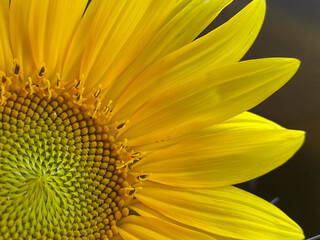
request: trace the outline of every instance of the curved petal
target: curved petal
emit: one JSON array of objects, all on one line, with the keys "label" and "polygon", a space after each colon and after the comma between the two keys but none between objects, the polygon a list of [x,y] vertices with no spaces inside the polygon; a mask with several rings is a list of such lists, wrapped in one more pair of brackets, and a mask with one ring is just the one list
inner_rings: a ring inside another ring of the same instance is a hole
[{"label": "curved petal", "polygon": [[84,80],[89,79],[85,85],[88,90],[101,81],[104,89],[111,84],[115,77],[132,62],[161,25],[176,3],[171,0],[157,1],[153,0],[137,1],[104,1],[98,0],[91,2],[83,18],[73,40],[65,65],[64,72],[65,77],[69,79],[80,77]]},{"label": "curved petal", "polygon": [[160,219],[151,217],[135,216],[128,216],[119,222],[119,232],[122,237],[126,240],[136,239],[137,240],[164,240],[181,239],[192,240],[196,239],[207,240],[214,240],[215,238],[209,236],[203,233],[193,230],[176,225],[169,222],[164,221]]},{"label": "curved petal", "polygon": [[265,99],[277,90],[293,76],[299,65],[299,61],[295,59],[277,58],[250,60],[221,67],[210,72],[196,79],[187,82],[179,81],[165,86],[160,94],[155,96],[140,108],[130,119],[130,123],[121,136],[127,138],[131,146],[148,144],[174,138],[192,132],[198,131],[205,127],[221,122],[227,119],[253,107]]},{"label": "curved petal", "polygon": [[144,154],[148,154],[155,151],[159,150],[172,145],[179,143],[208,134],[210,132],[214,129],[233,130],[231,129],[237,128],[241,129],[245,126],[255,128],[264,126],[265,129],[284,129],[284,128],[273,122],[264,118],[249,112],[244,112],[240,114],[223,122],[195,132],[176,138],[169,139],[162,141],[140,146],[131,146],[136,151],[143,152]]},{"label": "curved petal", "polygon": [[[144,69],[157,60],[166,55],[192,42],[205,27],[220,13],[223,8],[229,4],[232,0],[210,0],[206,1],[200,0],[183,0],[177,2],[177,4],[165,21],[155,33],[152,37],[145,40],[146,44],[144,48],[134,61],[114,82],[105,96],[106,99],[116,102],[118,98],[126,88]],[[162,1],[154,0],[158,2]]]},{"label": "curved petal", "polygon": [[104,73],[105,71],[111,64],[129,37],[133,34],[136,27],[147,12],[148,8],[152,1],[140,1],[136,2],[130,1],[101,1],[101,2],[97,9],[88,8],[88,12],[91,10],[95,12],[95,17],[90,26],[86,25],[86,24],[82,26],[88,31],[88,36],[87,43],[89,43],[84,50],[79,74],[92,81],[96,81],[100,80],[98,73]]},{"label": "curved petal", "polygon": [[129,204],[129,208],[140,215],[140,216],[147,217],[156,218],[171,224],[175,225],[192,230],[203,233],[206,237],[210,236],[212,238],[210,239],[223,240],[238,240],[238,239],[227,237],[225,237],[206,232],[207,231],[202,231],[192,226],[188,226],[162,215],[154,210],[145,205],[137,200],[135,200]]},{"label": "curved petal", "polygon": [[0,42],[0,71],[2,71],[9,75],[13,62],[11,48],[9,40],[9,0],[2,0],[4,1],[0,1],[0,37],[1,35]]},{"label": "curved petal", "polygon": [[213,189],[204,189],[194,190],[179,188],[175,188],[146,181],[143,185],[143,188],[135,194],[136,198],[144,204],[165,216],[183,224],[194,227],[213,234],[239,239],[274,240],[293,240],[304,239],[302,231],[299,226],[273,205],[249,193],[234,187],[228,187]]},{"label": "curved petal", "polygon": [[173,186],[195,188],[208,188],[232,185],[252,179],[262,175],[272,170],[285,162],[299,149],[303,142],[304,138],[304,132],[284,129],[272,122],[250,113],[244,113],[239,116],[225,122],[196,133],[186,141],[153,152],[132,166],[132,171],[138,172],[149,173],[148,179],[160,183]]},{"label": "curved petal", "polygon": [[122,119],[128,117],[149,99],[160,92],[166,85],[174,83],[175,84],[179,81],[191,81],[206,72],[222,65],[229,64],[239,61],[248,50],[259,33],[265,14],[265,2],[260,0],[254,0],[230,20],[205,36],[170,54],[164,57],[149,67],[136,79],[132,83],[125,91],[113,109],[114,119]]},{"label": "curved petal", "polygon": [[[94,70],[91,75],[90,80],[86,84],[87,88],[93,87],[102,82],[104,83],[102,88],[108,88],[108,84],[112,83],[128,66],[132,64],[139,55],[144,49],[146,45],[150,40],[156,33],[162,25],[170,13],[171,13],[174,6],[174,1],[170,0],[166,0],[160,1],[153,0],[148,6],[148,8],[145,12],[141,19],[132,32],[119,51],[115,54],[113,58],[110,58],[109,49],[105,49],[107,56],[108,61],[108,65],[105,64],[105,58],[101,57],[101,71],[96,71],[97,64],[95,64]],[[108,79],[108,83],[106,83],[105,79]],[[106,48],[109,46],[103,46]]]}]

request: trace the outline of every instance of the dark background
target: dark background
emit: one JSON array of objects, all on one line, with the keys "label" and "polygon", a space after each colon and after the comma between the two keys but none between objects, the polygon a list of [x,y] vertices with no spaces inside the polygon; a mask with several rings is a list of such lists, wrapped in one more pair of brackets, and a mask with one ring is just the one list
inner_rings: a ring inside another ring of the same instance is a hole
[{"label": "dark background", "polygon": [[[248,183],[240,184],[241,187],[269,201],[276,200],[275,204],[299,224],[303,228],[307,238],[320,234],[320,0],[267,0],[267,11],[265,21],[257,40],[243,59],[251,59],[269,57],[293,57],[301,60],[301,66],[297,74],[281,89],[251,111],[274,121],[287,128],[298,129],[306,131],[306,140],[300,151],[286,164],[266,175]],[[247,4],[250,0],[237,0],[222,12],[220,16],[209,26],[206,32],[211,30],[227,20]]]}]

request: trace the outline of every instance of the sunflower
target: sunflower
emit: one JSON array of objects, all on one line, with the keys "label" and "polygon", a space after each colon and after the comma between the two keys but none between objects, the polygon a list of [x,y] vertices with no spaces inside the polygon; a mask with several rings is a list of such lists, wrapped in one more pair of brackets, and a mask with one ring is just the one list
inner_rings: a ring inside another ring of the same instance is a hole
[{"label": "sunflower", "polygon": [[86,0],[0,0],[0,200],[0,239],[199,239],[204,240],[251,239],[304,239],[303,233],[299,226],[273,205],[232,185],[250,180],[268,172],[282,164],[294,154],[303,142],[304,132],[288,130],[270,121],[246,111],[258,104],[278,89],[293,76],[299,65],[298,59],[272,58],[239,62],[254,41],[261,27],[265,12],[265,0],[254,0],[230,20],[203,37],[194,40],[231,0],[136,0],[92,0],[89,5]]}]

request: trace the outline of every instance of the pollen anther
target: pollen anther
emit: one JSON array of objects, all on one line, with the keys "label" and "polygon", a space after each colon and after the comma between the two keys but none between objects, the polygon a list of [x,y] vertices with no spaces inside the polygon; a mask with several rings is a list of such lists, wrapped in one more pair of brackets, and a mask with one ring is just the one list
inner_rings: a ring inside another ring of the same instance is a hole
[{"label": "pollen anther", "polygon": [[75,79],[75,84],[74,88],[77,90],[83,86],[84,82],[83,80],[84,76],[85,75],[80,75],[82,76],[78,79],[79,80]]},{"label": "pollen anther", "polygon": [[129,188],[124,188],[125,192],[125,196],[128,197],[132,197],[133,199],[133,196],[136,192],[137,191],[142,189],[142,187],[134,187],[136,188],[132,187],[127,187]]},{"label": "pollen anther", "polygon": [[137,179],[141,181],[146,181],[148,177],[148,175],[147,174],[144,174],[137,176]]},{"label": "pollen anther", "polygon": [[39,74],[38,75],[40,78],[43,77],[47,70],[43,65],[39,71]]},{"label": "pollen anther", "polygon": [[94,94],[94,98],[98,98],[101,92],[101,83],[98,88],[95,92]]},{"label": "pollen anther", "polygon": [[119,131],[125,127],[129,122],[129,120],[126,121],[116,126],[116,130]]},{"label": "pollen anther", "polygon": [[112,112],[111,107],[111,105],[113,101],[111,99],[108,104],[104,109],[103,111],[103,115],[106,115],[104,116],[109,117],[110,113]]},{"label": "pollen anther", "polygon": [[6,86],[7,86],[11,85],[11,81],[10,78],[7,77],[4,72],[0,71],[1,83]]},{"label": "pollen anther", "polygon": [[126,122],[122,123],[116,127],[118,130],[124,127],[125,123]]},{"label": "pollen anther", "polygon": [[141,156],[142,155],[141,152],[135,152],[131,154],[131,158],[137,158]]},{"label": "pollen anther", "polygon": [[83,87],[78,91],[77,91],[74,97],[75,101],[74,101],[75,103],[80,105],[83,101],[84,100],[83,95],[84,89]]},{"label": "pollen anther", "polygon": [[13,72],[12,73],[17,76],[20,74],[21,67],[20,66],[18,63],[18,61],[16,58],[13,62]]},{"label": "pollen anther", "polygon": [[58,72],[56,75],[57,78],[56,83],[56,88],[59,89],[63,89],[62,80],[61,81],[61,76]]},{"label": "pollen anther", "polygon": [[94,108],[92,114],[92,118],[96,118],[97,114],[100,110],[101,106],[101,99],[98,99],[94,104]]},{"label": "pollen anther", "polygon": [[126,145],[128,141],[127,139],[124,139],[119,148],[117,151],[117,152],[119,155],[121,151],[126,148]]}]

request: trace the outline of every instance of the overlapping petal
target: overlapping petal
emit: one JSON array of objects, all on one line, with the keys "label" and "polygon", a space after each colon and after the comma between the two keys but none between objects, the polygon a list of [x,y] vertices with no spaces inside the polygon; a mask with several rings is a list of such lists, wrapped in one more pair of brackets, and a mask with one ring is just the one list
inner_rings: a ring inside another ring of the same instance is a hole
[{"label": "overlapping petal", "polygon": [[[106,120],[111,122],[131,120],[129,124],[117,135],[109,137],[110,142],[116,138],[121,140],[126,138],[128,146],[111,144],[110,148],[120,148],[110,155],[110,161],[121,162],[123,156],[118,155],[124,149],[146,152],[141,161],[128,165],[129,177],[124,173],[119,177],[115,175],[105,181],[119,190],[98,197],[109,197],[104,205],[118,213],[105,218],[110,237],[118,232],[113,223],[128,213],[122,215],[116,204],[126,204],[142,216],[126,216],[118,223],[120,234],[111,239],[212,239],[223,240],[230,239],[285,240],[304,239],[300,227],[274,206],[248,193],[230,185],[246,181],[266,173],[288,160],[303,143],[304,132],[285,129],[272,122],[245,111],[260,103],[288,81],[298,69],[299,61],[294,59],[276,58],[245,61],[238,63],[255,39],[261,27],[265,12],[265,0],[254,0],[232,19],[206,36],[193,41],[196,37],[232,0],[180,0],[108,1],[92,0],[85,12],[87,0],[36,0],[32,1],[4,0],[0,4],[0,71],[10,73],[14,58],[19,63],[24,75],[36,80],[42,67],[46,68],[45,76],[52,81],[59,72],[66,83],[66,93],[71,88],[75,78],[83,80],[86,98],[91,90],[101,85],[103,104],[114,99],[112,118]],[[109,143],[95,143],[103,153],[108,153]],[[135,200],[131,202],[121,195],[128,190],[133,193]],[[130,178],[146,173],[146,179],[140,178],[136,181]],[[71,101],[60,109],[67,110],[73,99],[69,94]],[[96,195],[106,188],[102,183]],[[120,169],[116,164],[108,167],[108,171],[113,168]],[[115,193],[113,199],[110,208],[108,202]],[[46,216],[39,213],[39,220]],[[42,143],[37,143],[41,152]],[[90,135],[89,141],[97,136]],[[87,131],[97,131],[94,127]],[[40,194],[31,197],[38,199]],[[137,188],[132,191],[128,186]],[[74,112],[68,110],[68,116]]]},{"label": "overlapping petal", "polygon": [[12,0],[10,6],[10,36],[13,55],[19,62],[26,76],[31,76],[38,73],[33,70],[35,69],[39,71],[43,67],[47,67],[47,78],[52,79],[56,73],[60,73],[65,56],[76,27],[80,21],[87,3],[87,0],[74,1],[76,0],[64,1],[60,0],[56,1],[41,0],[29,1],[24,1]]},{"label": "overlapping petal", "polygon": [[188,133],[198,131],[205,127],[221,122],[240,113],[253,107],[265,99],[277,90],[291,78],[296,71],[299,65],[299,61],[295,59],[277,58],[250,60],[221,67],[217,69],[213,70],[198,78],[168,83],[162,86],[162,91],[151,98],[130,118],[130,123],[121,137],[128,138],[131,146],[148,144],[178,137]]},{"label": "overlapping petal", "polygon": [[255,39],[261,27],[264,18],[265,10],[265,1],[255,0],[246,7],[231,19],[221,26],[203,37],[164,57],[149,67],[136,79],[128,87],[117,102],[113,110],[114,114],[114,119],[122,119],[130,116],[151,97],[161,92],[163,85],[170,84],[176,84],[180,81],[189,81],[203,75],[208,71],[225,64],[229,64],[239,61],[247,51]]},{"label": "overlapping petal", "polygon": [[256,115],[249,113],[244,113],[230,120],[195,133],[187,140],[171,146],[152,152],[140,161],[132,166],[132,171],[138,172],[151,173],[148,179],[160,183],[174,186],[194,188],[208,188],[232,185],[252,179],[262,175],[272,170],[287,161],[300,147],[303,142],[304,137],[304,133],[300,131],[290,130],[282,128],[274,123]]},{"label": "overlapping petal", "polygon": [[180,226],[171,223],[157,218],[151,217],[133,216],[129,216],[121,221],[119,224],[119,232],[123,239],[128,240],[136,239],[137,240],[162,240],[181,239],[192,240],[196,239],[207,240],[215,240],[215,238],[200,232]]},{"label": "overlapping petal", "polygon": [[[175,7],[170,14],[165,20],[165,21],[155,33],[154,35],[150,36],[143,40],[146,44],[143,49],[132,64],[120,75],[109,89],[105,97],[116,102],[119,97],[131,82],[147,67],[152,63],[164,56],[186,45],[195,39],[202,30],[220,13],[223,8],[229,4],[232,0],[217,0],[213,1],[193,0],[185,0],[181,1],[178,1]],[[161,2],[156,0],[155,2]]]},{"label": "overlapping petal", "polygon": [[134,200],[130,205],[130,209],[134,212],[138,214],[140,216],[151,218],[156,218],[171,224],[173,225],[177,225],[181,227],[185,228],[202,233],[206,235],[206,237],[210,236],[212,239],[219,240],[238,240],[238,239],[227,237],[206,232],[196,228],[196,227],[183,224],[165,216],[153,209],[145,205],[137,200]]},{"label": "overlapping petal", "polygon": [[274,240],[274,239],[285,240],[296,240],[304,238],[301,228],[289,218],[281,211],[273,205],[253,195],[234,187],[227,187],[211,189],[198,189],[176,188],[150,182],[146,182],[143,187],[136,195],[137,199],[147,206],[153,209],[157,212],[173,220],[194,228],[217,235],[238,239]]},{"label": "overlapping petal", "polygon": [[[134,37],[137,33],[135,31],[138,26],[142,29],[141,22],[147,20],[151,16],[158,20],[159,14],[152,15],[159,9],[153,8],[155,1],[146,1],[97,1],[90,4],[80,25],[69,52],[69,57],[72,59],[67,59],[65,72],[66,71],[70,71],[69,64],[74,65],[74,61],[80,63],[75,65],[81,68],[74,69],[76,76],[71,76],[66,72],[66,75],[72,77],[80,77],[84,80],[89,79],[87,88],[92,83],[100,81],[102,76],[113,62],[130,37]],[[158,1],[158,5],[165,16],[167,12],[166,8],[170,8],[170,2],[172,6],[174,1]],[[73,52],[79,52],[75,56]],[[145,29],[150,32],[150,28]],[[108,83],[104,83],[105,87]],[[161,22],[161,15],[159,20]],[[152,8],[154,11],[150,11]]]},{"label": "overlapping petal", "polygon": [[[117,93],[148,65],[153,61],[191,42],[218,14],[232,0],[206,1],[199,0],[195,1],[186,0],[178,2],[171,0],[165,1],[143,1],[138,4],[131,1],[93,1],[89,6],[86,12],[73,41],[66,60],[66,64],[63,72],[66,78],[83,77],[83,80],[88,79],[86,86],[89,88],[101,83],[101,79],[109,79],[103,82],[103,86],[106,90],[116,77],[117,81],[110,88],[110,95]],[[104,11],[102,9],[112,9],[112,14]],[[126,73],[121,75],[125,69]],[[106,98],[113,98],[113,96],[109,96]],[[198,16],[201,11],[201,17]]]},{"label": "overlapping petal", "polygon": [[[94,1],[90,4],[78,29],[68,54],[64,71],[64,76],[68,79],[81,76],[83,80],[88,79],[86,86],[89,89],[102,83],[104,90],[110,89],[105,99],[114,99],[144,68],[157,59],[185,45],[193,40],[218,14],[232,0],[206,1],[199,0],[195,1],[186,0],[178,2],[171,0],[164,1],[143,1],[138,4],[131,1]],[[112,14],[105,13],[101,9],[112,9]],[[200,12],[202,17],[198,17]]]}]

